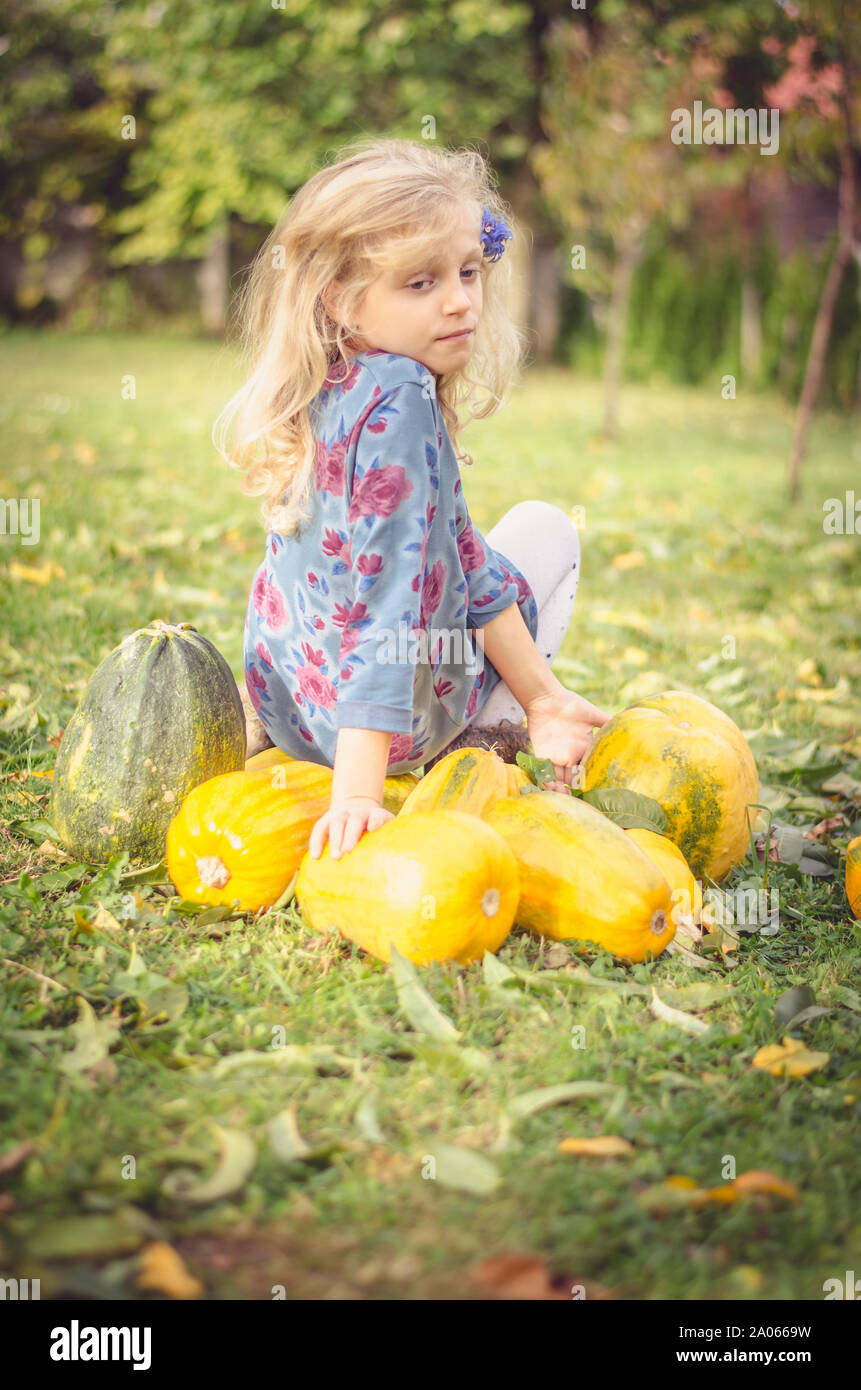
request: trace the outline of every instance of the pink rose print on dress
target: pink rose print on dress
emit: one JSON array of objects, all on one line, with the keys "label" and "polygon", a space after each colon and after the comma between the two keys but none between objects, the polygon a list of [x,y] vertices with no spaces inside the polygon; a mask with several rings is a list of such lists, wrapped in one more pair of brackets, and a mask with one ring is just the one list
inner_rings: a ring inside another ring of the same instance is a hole
[{"label": "pink rose print on dress", "polygon": [[296,674],[302,693],[310,703],[329,709],[334,707],[337,697],[336,689],[330,680],[318,668],[316,664],[308,664],[297,668]]},{"label": "pink rose print on dress", "polygon": [[369,555],[359,555],[357,561],[357,568],[361,577],[358,583],[358,593],[364,593],[373,588],[384,567],[382,555],[373,553]]},{"label": "pink rose print on dress", "polygon": [[357,566],[359,573],[363,576],[375,576],[382,572],[383,564],[383,559],[381,555],[375,553],[370,555],[361,555],[358,557]]},{"label": "pink rose print on dress", "polygon": [[263,663],[271,668],[273,664],[271,655],[268,649],[262,641],[258,641],[255,649],[258,656]]},{"label": "pink rose print on dress", "polygon": [[359,631],[353,627],[349,627],[344,630],[339,648],[338,657],[339,666],[344,658],[350,654],[358,644],[361,639],[361,635]]},{"label": "pink rose print on dress", "polygon": [[466,712],[465,711],[467,720],[471,719],[476,711],[478,699],[478,686],[474,686],[471,692],[467,703]]},{"label": "pink rose print on dress", "polygon": [[318,667],[323,667],[326,663],[326,658],[324,652],[313,648],[306,642],[301,642],[301,649],[302,653],[308,662]]},{"label": "pink rose print on dress", "polygon": [[468,521],[457,540],[458,549],[464,573],[468,573],[481,567],[485,562],[486,554],[483,546],[474,533],[472,522]]},{"label": "pink rose print on dress", "polygon": [[283,596],[277,585],[266,579],[265,572],[262,568],[255,579],[253,590],[253,604],[256,611],[270,629],[276,630],[285,626],[289,620]]},{"label": "pink rose print on dress", "polygon": [[334,386],[340,384],[342,391],[349,391],[355,384],[360,370],[357,362],[350,366],[340,358],[336,363],[332,364],[328,370],[325,384]]},{"label": "pink rose print on dress", "polygon": [[263,698],[266,692],[266,683],[264,678],[254,667],[250,667],[245,670],[246,686],[253,707],[259,714]]},{"label": "pink rose print on dress", "polygon": [[433,565],[425,580],[422,593],[420,626],[426,626],[427,618],[433,615],[438,609],[444,592],[447,568],[443,560],[438,560]]},{"label": "pink rose print on dress", "polygon": [[[365,428],[372,434],[380,434],[384,432],[388,425],[385,412],[377,421],[365,423]],[[372,395],[370,407],[365,413],[365,420],[368,415],[372,414],[382,395],[381,387],[375,385]],[[356,423],[356,432],[362,428],[362,416]]]},{"label": "pink rose print on dress", "polygon": [[395,512],[401,503],[413,493],[413,485],[407,478],[405,469],[400,465],[386,465],[379,468],[368,468],[354,489],[347,520],[351,523],[363,517],[389,517]]},{"label": "pink rose print on dress", "polygon": [[410,758],[414,742],[412,734],[400,733],[393,733],[387,761],[387,766],[403,760],[407,762]]},{"label": "pink rose print on dress", "polygon": [[321,440],[317,440],[315,463],[317,490],[329,492],[336,496],[340,496],[344,493],[346,440],[340,438],[330,448]]},{"label": "pink rose print on dress", "polygon": [[518,605],[528,601],[532,596],[531,588],[525,578],[519,572],[516,576],[510,574],[506,571],[508,581],[512,581],[516,583],[518,591]]},{"label": "pink rose print on dress", "polygon": [[358,628],[366,626],[370,620],[367,615],[368,611],[364,603],[357,601],[349,606],[342,604],[335,604],[332,620],[334,626],[344,628],[354,625]]},{"label": "pink rose print on dress", "polygon": [[331,528],[325,528],[322,544],[323,554],[332,557],[335,562],[332,567],[332,573],[336,575],[346,572],[352,564],[350,539],[343,533]]}]

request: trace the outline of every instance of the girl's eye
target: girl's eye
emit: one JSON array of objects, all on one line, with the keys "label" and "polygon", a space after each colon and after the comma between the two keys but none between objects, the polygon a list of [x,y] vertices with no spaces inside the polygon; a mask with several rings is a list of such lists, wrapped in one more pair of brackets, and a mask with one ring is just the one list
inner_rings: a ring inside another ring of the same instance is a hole
[{"label": "girl's eye", "polygon": [[[417,288],[427,283],[431,283],[429,279],[424,279],[409,283],[408,288]],[[470,268],[460,273],[470,275],[474,280],[479,274],[479,270],[475,268]]]}]

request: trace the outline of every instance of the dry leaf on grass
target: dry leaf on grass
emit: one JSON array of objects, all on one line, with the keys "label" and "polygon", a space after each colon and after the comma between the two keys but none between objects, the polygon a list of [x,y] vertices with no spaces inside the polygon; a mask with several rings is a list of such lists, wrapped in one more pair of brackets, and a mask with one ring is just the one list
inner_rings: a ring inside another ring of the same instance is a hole
[{"label": "dry leaf on grass", "polygon": [[198,1298],[204,1293],[204,1286],[200,1280],[190,1275],[180,1255],[167,1242],[152,1242],[144,1247],[140,1255],[140,1265],[136,1282],[139,1289],[161,1292],[172,1298],[180,1300]]},{"label": "dry leaf on grass", "polygon": [[667,1214],[685,1207],[697,1209],[710,1205],[731,1204],[757,1195],[781,1197],[789,1201],[796,1201],[799,1195],[798,1190],[793,1184],[765,1170],[749,1170],[732,1181],[709,1188],[700,1188],[694,1179],[686,1175],[672,1174],[661,1183],[653,1185],[638,1194],[637,1202],[651,1213],[658,1215]]},{"label": "dry leaf on grass", "polygon": [[570,1137],[562,1140],[557,1147],[559,1153],[590,1155],[603,1157],[614,1156],[625,1156],[634,1153],[634,1146],[626,1139],[620,1136],[607,1135],[588,1138]]},{"label": "dry leaf on grass", "polygon": [[773,1076],[802,1076],[824,1067],[830,1060],[830,1053],[810,1051],[801,1042],[786,1036],[782,1044],[762,1046],[753,1057],[752,1066],[757,1069],[768,1070]]},{"label": "dry leaf on grass", "polygon": [[487,1298],[556,1301],[571,1301],[573,1287],[582,1288],[588,1300],[613,1299],[613,1291],[590,1281],[579,1279],[553,1279],[545,1261],[538,1257],[510,1252],[487,1258],[474,1264],[469,1271],[470,1282]]}]

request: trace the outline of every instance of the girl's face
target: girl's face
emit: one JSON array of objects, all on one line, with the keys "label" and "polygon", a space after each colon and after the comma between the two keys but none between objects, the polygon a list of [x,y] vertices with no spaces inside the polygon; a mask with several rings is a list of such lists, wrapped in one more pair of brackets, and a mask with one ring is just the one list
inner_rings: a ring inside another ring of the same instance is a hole
[{"label": "girl's face", "polygon": [[372,348],[411,357],[438,375],[464,367],[471,355],[483,304],[482,262],[483,250],[479,237],[479,227],[468,217],[458,228],[448,245],[441,246],[434,264],[416,265],[405,272],[385,272],[372,284],[354,321],[358,331],[351,333],[349,348],[358,352]]}]

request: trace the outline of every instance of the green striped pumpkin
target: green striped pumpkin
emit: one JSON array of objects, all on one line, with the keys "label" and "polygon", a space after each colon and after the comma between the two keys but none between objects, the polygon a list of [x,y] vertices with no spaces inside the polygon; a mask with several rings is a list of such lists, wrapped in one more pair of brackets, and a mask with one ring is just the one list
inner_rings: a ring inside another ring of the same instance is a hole
[{"label": "green striped pumpkin", "polygon": [[50,819],[68,853],[90,863],[104,863],[119,852],[128,850],[131,860],[151,864],[164,858],[167,828],[190,790],[210,778],[243,769],[246,744],[244,715],[238,690],[228,663],[211,642],[188,623],[172,625],[158,620],[126,637],[98,666],[63,733],[54,772]]}]

